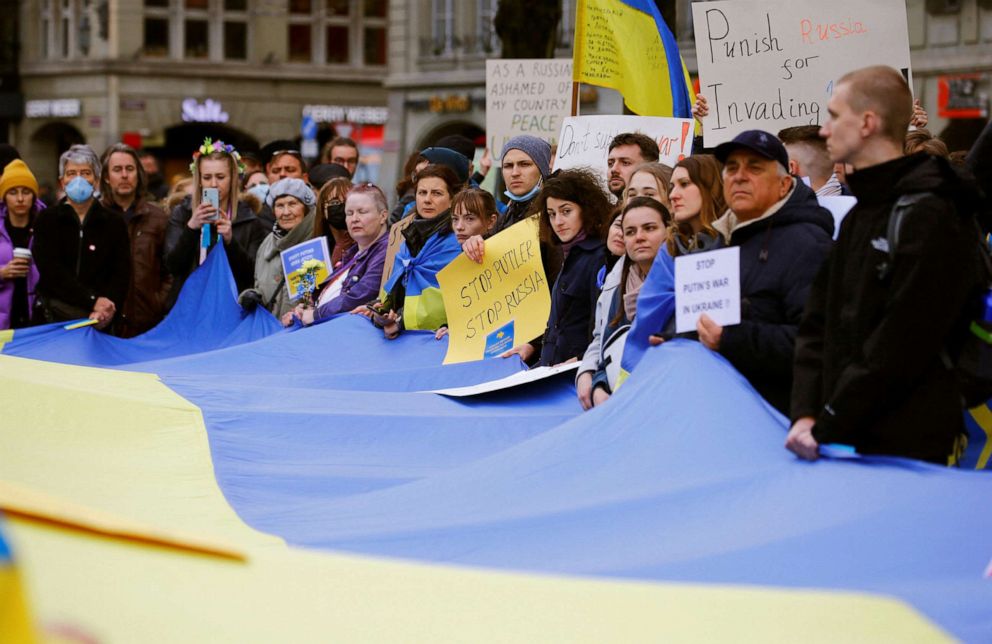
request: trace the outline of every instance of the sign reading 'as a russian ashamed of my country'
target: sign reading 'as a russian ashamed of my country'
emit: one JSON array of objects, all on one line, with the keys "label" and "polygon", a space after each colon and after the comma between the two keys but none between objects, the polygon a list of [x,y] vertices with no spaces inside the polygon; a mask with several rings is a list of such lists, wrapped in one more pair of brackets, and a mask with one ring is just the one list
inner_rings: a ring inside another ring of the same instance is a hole
[{"label": "sign reading 'as a russian ashamed of my country'", "polygon": [[692,5],[701,94],[708,98],[710,115],[703,119],[705,145],[711,147],[729,140],[744,130],[759,129],[774,133],[786,127],[823,124],[827,117],[826,105],[836,81],[847,72],[870,65],[887,65],[901,71],[911,82],[906,0],[724,0],[712,2],[697,2]]},{"label": "sign reading 'as a russian ashamed of my country'", "polygon": [[449,342],[444,364],[463,362],[495,357],[508,350],[530,341],[544,333],[550,312],[550,288],[543,270],[538,238],[538,221],[535,215],[486,240],[484,259],[480,265],[462,254],[437,274],[447,316]]},{"label": "sign reading 'as a russian ashamed of my country'", "polygon": [[486,74],[486,122],[487,144],[494,158],[499,156],[504,144],[512,137],[523,134],[535,136],[555,146],[563,119],[571,114],[572,80],[572,59],[492,59],[487,61]]}]

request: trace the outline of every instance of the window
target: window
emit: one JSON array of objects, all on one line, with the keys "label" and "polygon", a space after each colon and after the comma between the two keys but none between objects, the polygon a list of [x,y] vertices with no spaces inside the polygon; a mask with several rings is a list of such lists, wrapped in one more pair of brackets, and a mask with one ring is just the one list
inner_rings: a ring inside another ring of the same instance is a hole
[{"label": "window", "polygon": [[143,0],[144,10],[143,56],[161,59],[165,57],[218,61],[227,60],[244,61],[248,59],[250,31],[248,17],[251,0]]},{"label": "window", "polygon": [[247,60],[247,22],[224,21],[224,47],[223,58],[229,60]]},{"label": "window", "polygon": [[310,62],[312,57],[312,30],[311,25],[307,23],[299,24],[294,24],[290,23],[288,33],[288,58],[290,62]]},{"label": "window", "polygon": [[494,25],[494,20],[498,5],[498,0],[478,0],[477,11],[478,24],[477,27],[477,45],[476,49],[477,53],[488,54],[494,52],[498,49],[498,40],[496,36]]},{"label": "window", "polygon": [[41,31],[40,38],[42,58],[51,58],[54,54],[53,50],[54,34],[54,19],[52,7],[52,0],[43,0],[41,7],[40,22]]},{"label": "window", "polygon": [[453,0],[432,0],[432,27],[431,31],[432,37],[432,54],[437,55],[450,55],[453,51],[453,26],[454,22],[453,7]]},{"label": "window", "polygon": [[206,20],[186,20],[184,30],[184,57],[195,59],[200,58],[204,59],[208,57],[209,51],[208,24]]},{"label": "window", "polygon": [[388,0],[289,0],[288,49],[288,62],[340,65],[385,65],[387,48],[386,23]]},{"label": "window", "polygon": [[143,51],[145,56],[154,57],[167,57],[169,52],[169,19],[161,18],[146,17],[144,20],[144,46]]},{"label": "window", "polygon": [[560,48],[572,48],[574,37],[575,13],[575,0],[562,0],[562,17],[559,23],[556,46]]}]

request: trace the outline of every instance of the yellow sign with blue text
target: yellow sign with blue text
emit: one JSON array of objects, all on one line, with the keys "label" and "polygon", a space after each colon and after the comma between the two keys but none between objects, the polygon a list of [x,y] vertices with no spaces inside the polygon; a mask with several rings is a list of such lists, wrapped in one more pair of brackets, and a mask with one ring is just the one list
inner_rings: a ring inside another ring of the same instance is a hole
[{"label": "yellow sign with blue text", "polygon": [[481,264],[472,261],[463,253],[437,274],[447,312],[449,344],[443,364],[472,361],[497,356],[506,351],[541,336],[545,330],[550,312],[550,289],[543,268],[538,237],[538,219],[533,216],[486,240],[484,258]]}]

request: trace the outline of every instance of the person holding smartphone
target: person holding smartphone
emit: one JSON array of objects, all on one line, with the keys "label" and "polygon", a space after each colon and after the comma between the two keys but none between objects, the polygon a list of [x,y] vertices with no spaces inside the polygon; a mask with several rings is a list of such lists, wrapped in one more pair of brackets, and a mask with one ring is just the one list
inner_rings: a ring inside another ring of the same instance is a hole
[{"label": "person holding smartphone", "polygon": [[223,245],[239,292],[252,287],[254,283],[255,259],[259,247],[267,234],[265,227],[260,223],[251,207],[240,199],[240,158],[234,147],[221,141],[207,140],[195,154],[190,169],[193,176],[192,194],[172,210],[166,238],[166,266],[174,277],[173,291],[170,298],[170,306],[175,300],[186,278],[201,262],[200,248],[208,250],[219,243]]}]

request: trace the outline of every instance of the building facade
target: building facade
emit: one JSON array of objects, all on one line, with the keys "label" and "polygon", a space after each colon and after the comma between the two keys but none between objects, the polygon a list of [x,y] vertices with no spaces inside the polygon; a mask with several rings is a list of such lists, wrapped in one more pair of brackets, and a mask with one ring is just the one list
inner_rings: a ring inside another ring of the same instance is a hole
[{"label": "building facade", "polygon": [[51,181],[57,173],[57,155],[71,143],[86,142],[99,151],[120,139],[153,150],[164,159],[168,176],[187,168],[191,154],[206,136],[220,137],[250,151],[271,140],[299,138],[303,112],[311,112],[321,125],[320,139],[327,139],[333,131],[358,139],[362,147],[366,178],[377,178],[386,114],[387,0],[23,0],[20,11],[22,30],[20,77],[24,100],[24,118],[13,127],[9,137],[41,179]]},{"label": "building facade", "polygon": [[[218,136],[249,150],[276,138],[299,138],[301,118],[306,111],[322,124],[319,138],[328,139],[332,130],[359,139],[365,164],[361,177],[393,183],[407,155],[450,133],[462,133],[482,144],[485,125],[485,60],[500,55],[500,43],[492,24],[499,0],[22,0],[11,5],[19,24],[0,21],[5,40],[0,68],[6,63],[0,94],[0,126],[43,180],[54,180],[58,154],[72,143],[85,141],[98,150],[120,139],[157,151],[172,174],[184,170],[191,152],[205,136]],[[968,140],[987,118],[992,52],[992,0],[906,0],[916,93],[930,114],[931,129],[953,142]],[[690,0],[677,0],[676,31],[690,73],[696,70]],[[583,87],[581,109],[584,114],[622,112],[622,99],[609,89]],[[562,0],[563,19],[556,33],[557,58],[571,57],[575,0]]]}]

